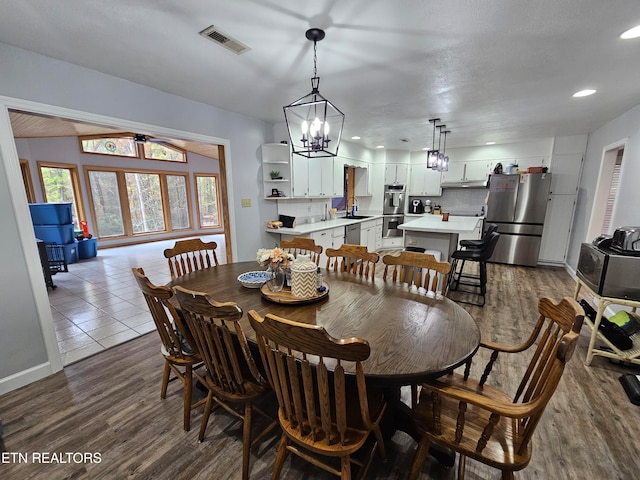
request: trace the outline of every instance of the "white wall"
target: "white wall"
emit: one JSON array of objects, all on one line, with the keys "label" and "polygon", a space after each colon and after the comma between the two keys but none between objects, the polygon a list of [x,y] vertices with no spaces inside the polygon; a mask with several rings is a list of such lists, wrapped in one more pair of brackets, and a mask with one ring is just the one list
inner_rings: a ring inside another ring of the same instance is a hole
[{"label": "white wall", "polygon": [[580,244],[584,242],[590,242],[593,238],[586,238],[593,204],[593,198],[597,183],[605,147],[626,140],[625,150],[616,208],[612,218],[612,225],[617,226],[629,225],[640,226],[640,190],[637,185],[640,178],[640,104],[593,132],[589,136],[578,197],[577,207],[574,217],[574,229],[571,236],[567,259],[567,263],[574,271],[577,266]]},{"label": "white wall", "polygon": [[[43,312],[43,305],[48,305],[46,291],[33,238],[25,194],[15,189],[22,186],[17,154],[8,121],[7,108],[17,108],[29,111],[68,113],[69,118],[99,118],[102,124],[144,130],[152,134],[170,135],[179,132],[181,138],[198,141],[209,138],[225,145],[229,184],[233,255],[235,260],[253,260],[257,249],[269,241],[268,234],[256,226],[261,225],[264,218],[272,218],[276,213],[275,204],[263,201],[262,180],[260,176],[260,144],[273,141],[273,125],[250,117],[233,113],[88,69],[0,43],[0,63],[2,67],[2,80],[0,87],[0,152],[4,182],[14,185],[10,199],[2,198],[0,217],[6,230],[0,245],[13,254],[11,268],[22,272],[26,277],[11,278],[12,271],[3,267],[0,300],[3,310],[1,322],[0,354],[0,394],[8,388],[14,388],[62,368],[57,351],[50,346],[55,343],[50,311]],[[244,197],[252,199],[252,208],[241,208],[239,200]],[[48,358],[48,371],[31,374]],[[35,310],[40,331],[33,332]],[[0,184],[3,196],[7,186]],[[17,308],[5,309],[5,305],[15,305]]]}]

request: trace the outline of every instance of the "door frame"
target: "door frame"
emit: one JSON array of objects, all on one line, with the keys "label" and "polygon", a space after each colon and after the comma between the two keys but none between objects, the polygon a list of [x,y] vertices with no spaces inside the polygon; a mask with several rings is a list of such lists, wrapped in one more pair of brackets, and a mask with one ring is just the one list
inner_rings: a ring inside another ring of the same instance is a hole
[{"label": "door frame", "polygon": [[[2,154],[0,161],[4,162],[9,184],[17,187],[11,189],[9,193],[13,201],[13,206],[35,304],[42,330],[48,364],[36,367],[14,374],[5,386],[11,390],[27,384],[61,370],[63,366],[53,323],[47,290],[44,282],[36,244],[33,240],[33,230],[22,178],[22,172],[9,116],[9,109],[16,109],[31,113],[64,118],[134,131],[147,131],[152,135],[174,137],[196,142],[220,145],[224,150],[224,158],[220,163],[220,170],[224,172],[225,185],[220,184],[224,194],[223,201],[233,197],[232,171],[230,157],[230,141],[226,139],[139,122],[5,96],[0,96],[0,150]],[[232,256],[232,252],[237,250],[236,228],[233,202],[228,202],[223,208],[224,222],[228,256]]]}]

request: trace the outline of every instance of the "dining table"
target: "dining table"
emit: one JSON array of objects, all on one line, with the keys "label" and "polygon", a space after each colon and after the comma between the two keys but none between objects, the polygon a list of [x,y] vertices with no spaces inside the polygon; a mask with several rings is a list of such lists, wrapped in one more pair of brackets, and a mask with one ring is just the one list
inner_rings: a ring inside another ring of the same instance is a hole
[{"label": "dining table", "polygon": [[[252,309],[262,316],[273,314],[290,320],[323,326],[333,338],[361,338],[369,343],[371,350],[369,358],[362,363],[367,384],[385,389],[388,403],[393,403],[393,430],[403,430],[418,441],[420,437],[413,427],[409,407],[400,401],[400,388],[435,378],[461,365],[475,353],[480,343],[479,327],[469,313],[455,302],[445,297],[436,298],[413,286],[376,277],[372,279],[346,272],[338,272],[322,269],[326,291],[319,298],[296,299],[289,296],[290,301],[282,303],[283,296],[271,294],[266,288],[248,288],[242,285],[237,277],[244,273],[261,269],[256,262],[236,262],[194,271],[170,281],[169,287],[180,285],[187,289],[206,293],[219,302],[236,302],[245,313],[240,323],[250,344],[257,342],[246,313]],[[446,465],[453,460],[439,460]]]}]

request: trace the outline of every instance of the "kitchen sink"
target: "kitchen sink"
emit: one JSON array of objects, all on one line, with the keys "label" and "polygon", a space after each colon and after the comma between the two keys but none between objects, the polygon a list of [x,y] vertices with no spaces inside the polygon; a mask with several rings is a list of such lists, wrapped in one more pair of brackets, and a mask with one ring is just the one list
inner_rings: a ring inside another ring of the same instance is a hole
[{"label": "kitchen sink", "polygon": [[364,219],[372,217],[370,216],[354,215],[356,216],[340,217],[336,218],[339,219],[350,220],[353,219]]}]

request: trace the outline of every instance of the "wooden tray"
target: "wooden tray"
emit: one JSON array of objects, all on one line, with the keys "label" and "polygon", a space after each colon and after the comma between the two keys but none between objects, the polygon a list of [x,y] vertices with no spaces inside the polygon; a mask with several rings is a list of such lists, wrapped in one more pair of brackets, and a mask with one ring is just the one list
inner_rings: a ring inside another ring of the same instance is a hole
[{"label": "wooden tray", "polygon": [[303,304],[318,301],[329,295],[329,285],[325,282],[322,283],[325,288],[324,292],[317,292],[317,295],[310,297],[294,297],[291,292],[291,288],[287,287],[283,288],[280,292],[271,292],[265,283],[261,288],[262,296],[268,300],[275,303],[286,304]]}]

